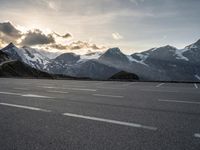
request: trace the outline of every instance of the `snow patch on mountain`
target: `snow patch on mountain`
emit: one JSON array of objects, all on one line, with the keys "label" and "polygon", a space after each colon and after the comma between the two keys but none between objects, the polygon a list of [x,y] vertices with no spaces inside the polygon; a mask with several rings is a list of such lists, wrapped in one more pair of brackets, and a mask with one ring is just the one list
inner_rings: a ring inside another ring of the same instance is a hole
[{"label": "snow patch on mountain", "polygon": [[182,54],[187,51],[188,51],[188,48],[183,48],[185,49],[178,49],[175,51],[176,57],[176,59],[181,59],[187,61],[189,61],[189,59]]},{"label": "snow patch on mountain", "polygon": [[144,59],[138,60],[133,58],[132,56],[128,55],[127,54],[127,59],[128,57],[129,61],[138,63],[142,64],[146,66],[149,66],[145,63],[144,62],[147,57],[141,57]]},{"label": "snow patch on mountain", "polygon": [[196,78],[199,80],[200,80],[200,76],[196,74],[195,77]]},{"label": "snow patch on mountain", "polygon": [[90,53],[83,55],[80,56],[80,60],[77,62],[83,62],[94,59],[97,60],[102,54],[102,52],[93,52],[95,53]]}]

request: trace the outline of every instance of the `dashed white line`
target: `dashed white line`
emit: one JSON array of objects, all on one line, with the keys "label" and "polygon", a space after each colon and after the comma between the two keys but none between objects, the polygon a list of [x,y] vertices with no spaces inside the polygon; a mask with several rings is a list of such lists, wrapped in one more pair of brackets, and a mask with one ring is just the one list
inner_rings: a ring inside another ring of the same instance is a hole
[{"label": "dashed white line", "polygon": [[199,138],[200,138],[200,133],[196,133],[195,132],[194,137]]},{"label": "dashed white line", "polygon": [[50,89],[56,89],[58,87],[48,86],[37,86],[40,87]]},{"label": "dashed white line", "polygon": [[102,89],[108,89],[119,90],[126,89],[124,88],[120,88],[108,87],[102,87],[98,86],[100,87],[96,87]]},{"label": "dashed white line", "polygon": [[18,93],[8,92],[0,92],[0,94],[11,95],[16,95],[20,96],[22,94]]},{"label": "dashed white line", "polygon": [[30,94],[23,94],[20,96],[24,97],[28,97],[39,98],[54,98],[52,97],[44,96],[40,95]]},{"label": "dashed white line", "polygon": [[49,110],[43,109],[35,107],[26,106],[22,105],[11,104],[7,103],[0,103],[0,105],[8,106],[12,107],[16,107],[19,108],[32,110],[39,111],[48,112],[52,112]]},{"label": "dashed white line", "polygon": [[124,96],[111,95],[107,95],[99,94],[93,94],[93,96],[105,97],[116,98],[123,98]]},{"label": "dashed white line", "polygon": [[198,86],[195,82],[194,86],[197,90],[198,88]]},{"label": "dashed white line", "polygon": [[55,93],[66,94],[70,92],[60,91],[48,91],[46,92]]},{"label": "dashed white line", "polygon": [[114,124],[126,126],[137,128],[141,128],[149,130],[153,130],[154,131],[158,129],[155,127],[143,125],[135,123],[126,122],[113,120],[101,118],[94,117],[81,115],[69,113],[64,113],[63,115],[71,117],[79,118],[84,119],[103,122]]},{"label": "dashed white line", "polygon": [[176,103],[180,103],[191,104],[196,104],[200,105],[200,102],[190,101],[184,101],[174,100],[160,99],[157,101],[164,102]]},{"label": "dashed white line", "polygon": [[159,87],[165,84],[166,83],[161,83],[156,86],[157,87]]},{"label": "dashed white line", "polygon": [[42,86],[42,88],[53,89],[60,89],[65,90],[63,89],[69,90],[73,90],[86,91],[93,91],[91,92],[96,91],[98,91],[96,89],[92,89],[80,88],[74,88],[68,87],[64,88],[60,87],[54,87]]},{"label": "dashed white line", "polygon": [[162,92],[175,93],[179,93],[181,91],[173,91],[165,90],[161,90],[157,89],[159,90],[155,89],[157,90],[151,89],[140,89],[141,91],[154,92]]},{"label": "dashed white line", "polygon": [[89,91],[94,92],[98,90],[94,89],[89,89],[77,88],[63,88],[61,89],[74,90],[87,91]]},{"label": "dashed white line", "polygon": [[54,98],[52,97],[45,96],[41,95],[29,94],[16,93],[8,92],[0,92],[0,94],[11,95],[21,96],[24,97],[28,97],[41,98]]}]

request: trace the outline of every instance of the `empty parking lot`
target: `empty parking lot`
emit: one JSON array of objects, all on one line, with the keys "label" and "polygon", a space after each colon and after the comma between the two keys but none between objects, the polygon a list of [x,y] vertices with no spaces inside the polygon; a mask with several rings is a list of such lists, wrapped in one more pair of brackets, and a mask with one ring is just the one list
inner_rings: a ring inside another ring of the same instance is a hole
[{"label": "empty parking lot", "polygon": [[185,149],[196,150],[200,149],[200,84],[196,83],[169,83],[147,82],[135,82],[91,81],[57,80],[14,79],[1,78],[0,81],[0,136],[0,146],[2,150],[15,149],[23,150],[40,149],[57,150],[68,149],[79,149],[84,150],[93,149],[111,149],[115,150],[120,149],[143,149],[153,150],[158,149],[173,150],[181,150]]}]

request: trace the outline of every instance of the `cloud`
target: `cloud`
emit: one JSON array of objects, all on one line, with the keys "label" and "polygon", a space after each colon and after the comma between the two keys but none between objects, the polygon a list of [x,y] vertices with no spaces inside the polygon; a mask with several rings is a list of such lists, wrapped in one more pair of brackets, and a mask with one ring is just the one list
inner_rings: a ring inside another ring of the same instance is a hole
[{"label": "cloud", "polygon": [[[44,48],[50,50],[54,50],[73,51],[78,51],[82,52],[86,50],[90,50],[95,51],[104,49],[106,47],[100,47],[90,42],[82,41],[72,41],[72,34],[68,33],[61,35],[56,32],[49,32],[49,34],[39,29],[30,30],[22,31],[24,30],[21,31],[14,26],[16,25],[14,25],[9,22],[4,22],[6,23],[0,23],[0,47],[2,47],[6,45],[11,42],[12,42],[18,46],[30,46],[40,48]],[[66,43],[68,44],[63,44]]]},{"label": "cloud", "polygon": [[68,38],[72,37],[72,35],[68,33],[62,36],[60,36],[64,38]]},{"label": "cloud", "polygon": [[43,34],[41,30],[37,29],[33,30],[35,31],[30,31],[24,35],[24,37],[21,42],[20,44],[23,45],[39,45],[48,44],[55,43],[55,41],[54,37],[50,34],[46,35],[44,33]]},{"label": "cloud", "polygon": [[112,33],[112,35],[113,39],[118,40],[124,39],[123,38],[123,36],[116,32],[114,33]]},{"label": "cloud", "polygon": [[2,22],[4,23],[0,23],[0,41],[1,45],[4,45],[10,42],[17,43],[17,40],[21,38],[22,34],[19,30],[14,27],[14,25],[13,25],[9,22]]},{"label": "cloud", "polygon": [[100,50],[106,47],[99,47],[95,44],[93,44],[86,42],[80,41],[76,41],[74,42],[73,42],[67,45],[57,44],[55,43],[50,45],[51,48],[54,48],[60,50],[74,50],[89,49],[96,50]]},{"label": "cloud", "polygon": [[62,38],[71,38],[73,36],[69,33],[64,34],[66,35],[61,35],[55,32],[54,33],[55,35]]},{"label": "cloud", "polygon": [[0,23],[0,32],[7,36],[14,37],[12,38],[17,38],[21,37],[21,32],[17,29],[9,22],[2,22],[4,23]]}]

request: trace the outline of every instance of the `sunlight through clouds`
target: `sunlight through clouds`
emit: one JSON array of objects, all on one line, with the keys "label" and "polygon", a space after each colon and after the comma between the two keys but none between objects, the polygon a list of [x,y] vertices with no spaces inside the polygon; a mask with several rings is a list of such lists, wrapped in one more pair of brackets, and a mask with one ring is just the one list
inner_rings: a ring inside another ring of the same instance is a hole
[{"label": "sunlight through clouds", "polygon": [[118,40],[120,40],[124,38],[123,36],[116,32],[114,33],[112,33],[112,35],[113,39]]},{"label": "sunlight through clouds", "polygon": [[[130,53],[133,51],[143,51],[155,46],[161,46],[167,43],[168,44],[181,48],[186,45],[199,38],[200,33],[199,26],[200,22],[199,18],[200,8],[199,10],[200,1],[194,0],[189,1],[185,0],[98,0],[100,1],[92,0],[19,0],[15,1],[11,0],[0,0],[0,7],[1,11],[0,16],[0,22],[4,22],[7,20],[13,23],[17,29],[18,29],[24,34],[30,30],[39,29],[46,35],[51,34],[54,32],[64,36],[67,32],[73,35],[73,38],[64,39],[58,36],[55,38],[58,44],[64,44],[74,41],[88,41],[91,39],[95,44],[110,47],[116,46],[116,41],[120,41],[117,46],[124,50],[124,52]],[[158,41],[161,35],[167,35],[165,39]]]}]

